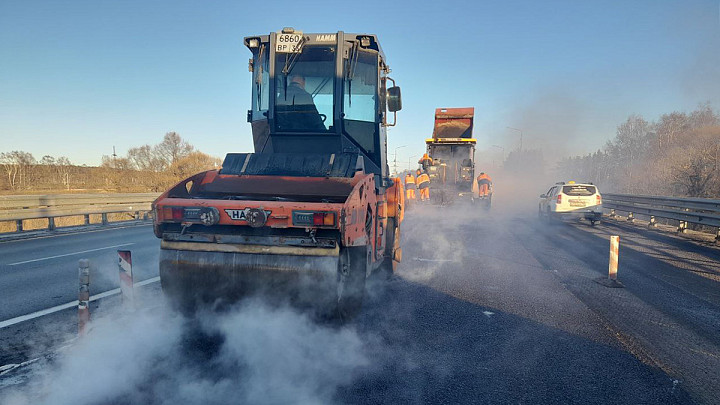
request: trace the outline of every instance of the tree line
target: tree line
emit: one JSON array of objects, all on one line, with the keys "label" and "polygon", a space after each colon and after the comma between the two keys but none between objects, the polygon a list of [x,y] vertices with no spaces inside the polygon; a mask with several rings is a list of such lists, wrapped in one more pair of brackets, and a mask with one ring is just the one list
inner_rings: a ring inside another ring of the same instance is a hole
[{"label": "tree line", "polygon": [[594,182],[604,191],[626,193],[694,197],[720,197],[720,115],[707,103],[688,113],[678,111],[661,115],[657,121],[648,121],[640,115],[632,115],[617,127],[616,136],[602,148],[591,154],[567,158],[558,163],[557,172],[561,177]]},{"label": "tree line", "polygon": [[129,149],[126,156],[102,156],[102,164],[98,167],[91,167],[75,165],[66,157],[57,158],[47,155],[38,160],[30,152],[16,151],[0,153],[0,165],[3,175],[0,179],[0,189],[12,192],[91,190],[121,192],[158,192],[193,174],[206,170],[220,167],[221,159],[200,152],[174,132],[167,132],[159,144],[153,145],[145,145]]}]

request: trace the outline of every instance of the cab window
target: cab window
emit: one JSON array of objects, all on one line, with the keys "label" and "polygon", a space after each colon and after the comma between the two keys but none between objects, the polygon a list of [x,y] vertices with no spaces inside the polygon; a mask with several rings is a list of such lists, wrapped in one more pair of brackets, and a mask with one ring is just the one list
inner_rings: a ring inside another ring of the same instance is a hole
[{"label": "cab window", "polygon": [[270,90],[269,87],[269,61],[267,48],[267,44],[263,44],[254,52],[253,65],[253,120],[267,118],[261,113],[268,110]]},{"label": "cab window", "polygon": [[380,163],[380,147],[376,133],[376,123],[379,107],[377,94],[378,78],[378,52],[358,49],[356,44],[350,51],[344,67],[345,73],[343,88],[343,98],[344,132],[358,144],[376,163]]},{"label": "cab window", "polygon": [[278,53],[275,62],[276,91],[275,98],[275,119],[277,132],[327,132],[333,129],[333,103],[335,68],[335,48],[326,46],[305,46],[300,54],[292,53]]}]

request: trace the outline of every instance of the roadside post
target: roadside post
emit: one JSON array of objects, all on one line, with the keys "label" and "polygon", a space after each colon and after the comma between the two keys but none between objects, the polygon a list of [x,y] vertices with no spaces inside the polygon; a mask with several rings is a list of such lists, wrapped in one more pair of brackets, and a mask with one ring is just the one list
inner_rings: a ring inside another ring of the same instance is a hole
[{"label": "roadside post", "polygon": [[90,320],[89,303],[89,286],[90,278],[89,259],[79,259],[79,268],[78,272],[79,278],[78,309],[78,336],[84,336],[87,331],[87,326]]},{"label": "roadside post", "polygon": [[619,255],[619,236],[610,236],[610,245],[609,268],[609,276],[608,274],[609,279],[616,281],[617,279],[617,271]]},{"label": "roadside post", "polygon": [[131,250],[118,250],[118,260],[122,305],[127,309],[134,309],[134,297]]},{"label": "roadside post", "polygon": [[620,237],[616,235],[610,236],[610,248],[609,261],[608,276],[607,278],[603,277],[594,280],[604,286],[611,288],[623,288],[624,286],[617,280],[617,276],[619,257],[619,243]]}]

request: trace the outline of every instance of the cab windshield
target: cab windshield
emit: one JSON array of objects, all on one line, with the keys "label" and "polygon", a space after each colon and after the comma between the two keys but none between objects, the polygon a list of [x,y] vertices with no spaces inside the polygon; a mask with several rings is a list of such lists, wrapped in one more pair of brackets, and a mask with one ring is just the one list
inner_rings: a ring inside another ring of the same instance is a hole
[{"label": "cab windshield", "polygon": [[436,145],[438,146],[433,146],[431,153],[433,159],[439,159],[443,161],[461,161],[472,158],[472,148],[467,146]]},{"label": "cab windshield", "polygon": [[275,116],[276,128],[278,132],[323,132],[333,131],[333,101],[335,69],[335,48],[326,46],[304,46],[301,53],[276,53],[275,70],[276,85],[275,100]]}]

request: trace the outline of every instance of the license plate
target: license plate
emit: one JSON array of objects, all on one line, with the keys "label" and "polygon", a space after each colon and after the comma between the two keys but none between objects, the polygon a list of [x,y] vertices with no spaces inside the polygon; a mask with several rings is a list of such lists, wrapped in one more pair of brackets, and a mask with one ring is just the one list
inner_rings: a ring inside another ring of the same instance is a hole
[{"label": "license plate", "polygon": [[278,33],[276,39],[276,53],[300,53],[302,49],[302,34],[288,34]]},{"label": "license plate", "polygon": [[570,206],[573,207],[584,207],[586,206],[586,202],[584,200],[570,199],[569,202]]}]

